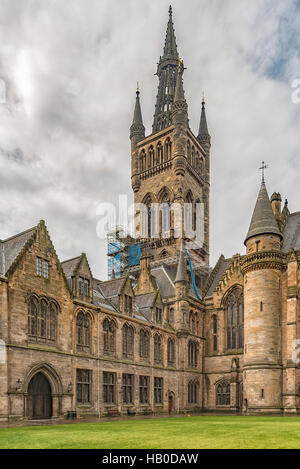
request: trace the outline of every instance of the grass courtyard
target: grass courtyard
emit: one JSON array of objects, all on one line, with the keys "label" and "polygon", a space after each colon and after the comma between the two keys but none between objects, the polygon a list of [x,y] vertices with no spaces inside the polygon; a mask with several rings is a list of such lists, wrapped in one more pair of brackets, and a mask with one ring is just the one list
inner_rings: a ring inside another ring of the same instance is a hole
[{"label": "grass courtyard", "polygon": [[0,449],[6,449],[164,449],[289,449],[300,448],[300,418],[294,417],[253,417],[231,416],[199,416],[195,417],[160,418],[141,420],[132,420],[40,426],[5,428],[0,428]]}]

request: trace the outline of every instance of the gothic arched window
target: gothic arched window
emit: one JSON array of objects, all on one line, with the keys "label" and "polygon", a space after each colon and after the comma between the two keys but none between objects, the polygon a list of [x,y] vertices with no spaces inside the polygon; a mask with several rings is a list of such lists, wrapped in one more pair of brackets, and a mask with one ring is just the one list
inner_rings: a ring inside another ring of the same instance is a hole
[{"label": "gothic arched window", "polygon": [[189,341],[188,346],[188,364],[189,368],[197,368],[198,364],[198,346],[197,342],[191,341]]},{"label": "gothic arched window", "polygon": [[114,321],[111,320],[111,321],[107,318],[106,318],[103,323],[104,346],[104,351],[107,353],[113,354],[115,351],[115,335],[116,327]]},{"label": "gothic arched window", "polygon": [[28,334],[31,340],[39,341],[44,342],[51,341],[55,341],[56,337],[56,324],[58,308],[52,301],[50,303],[47,299],[35,297],[31,297],[28,303]]},{"label": "gothic arched window", "polygon": [[162,347],[161,336],[157,334],[154,337],[154,358],[155,362],[161,362],[162,360]]},{"label": "gothic arched window", "polygon": [[56,320],[58,309],[57,311],[57,307],[52,301],[50,304],[49,312],[48,331],[48,338],[51,340],[55,340],[56,336]]},{"label": "gothic arched window", "polygon": [[77,332],[77,350],[83,351],[87,352],[90,351],[90,319],[88,314],[83,312],[84,311],[80,311],[77,316],[76,322]]},{"label": "gothic arched window", "polygon": [[132,326],[127,324],[126,323],[123,327],[122,331],[123,337],[123,357],[128,358],[133,356],[134,340],[134,330]]},{"label": "gothic arched window", "polygon": [[170,139],[169,138],[166,140],[165,147],[165,161],[167,161],[171,159],[172,148],[172,144]]},{"label": "gothic arched window", "polygon": [[175,317],[174,308],[170,308],[169,320],[171,324],[174,324],[175,322]]},{"label": "gothic arched window", "polygon": [[37,336],[37,332],[38,314],[38,302],[35,298],[31,298],[29,303],[28,314],[28,331],[29,335],[33,336]]},{"label": "gothic arched window", "polygon": [[161,215],[161,234],[168,237],[170,232],[171,226],[171,205],[169,197],[167,193],[162,196],[161,201],[161,206],[162,210]]},{"label": "gothic arched window", "polygon": [[148,165],[147,169],[154,167],[155,163],[155,154],[153,146],[151,145],[149,149],[148,156]]},{"label": "gothic arched window", "polygon": [[141,329],[140,334],[140,357],[143,358],[147,359],[149,358],[150,342],[150,336],[149,332],[143,329]]},{"label": "gothic arched window", "polygon": [[219,406],[230,406],[230,383],[226,381],[222,381],[216,385],[216,405]]},{"label": "gothic arched window", "polygon": [[168,339],[168,363],[169,365],[173,365],[175,362],[175,343],[173,339]]},{"label": "gothic arched window", "polygon": [[163,152],[163,147],[160,141],[157,146],[157,162],[158,164],[162,164],[164,160],[163,155],[164,157]]},{"label": "gothic arched window", "polygon": [[212,320],[212,327],[213,345],[213,351],[216,352],[217,352],[218,348],[218,323],[217,316],[215,315],[213,315]]},{"label": "gothic arched window", "polygon": [[188,384],[188,404],[197,404],[198,402],[199,387],[199,383],[196,381],[190,381]]},{"label": "gothic arched window", "polygon": [[140,172],[142,172],[146,170],[146,154],[144,149],[143,149],[140,154],[139,159],[139,168]]},{"label": "gothic arched window", "polygon": [[187,160],[190,165],[191,163],[191,146],[189,140],[187,143]]},{"label": "gothic arched window", "polygon": [[242,289],[237,287],[232,291],[227,300],[225,307],[226,313],[227,335],[227,349],[230,350],[242,349],[244,345],[244,337],[243,339],[244,331],[244,306],[243,293]]}]

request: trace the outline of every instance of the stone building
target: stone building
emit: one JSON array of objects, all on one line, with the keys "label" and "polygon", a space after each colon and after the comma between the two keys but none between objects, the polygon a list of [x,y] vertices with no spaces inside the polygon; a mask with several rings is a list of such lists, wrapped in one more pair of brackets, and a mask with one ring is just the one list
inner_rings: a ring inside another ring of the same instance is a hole
[{"label": "stone building", "polygon": [[[131,142],[132,184],[136,203],[147,209],[143,215],[138,208],[136,214],[136,241],[143,247],[139,266],[128,267],[124,276],[103,282],[93,277],[86,254],[60,263],[44,222],[29,230],[0,242],[0,419],[40,419],[61,417],[74,410],[81,416],[97,416],[138,413],[219,411],[253,413],[297,413],[300,407],[300,387],[296,345],[300,327],[299,308],[300,213],[290,213],[286,202],[282,209],[280,194],[274,193],[270,199],[263,179],[245,243],[247,253],[226,260],[222,255],[213,270],[209,265],[210,138],[204,100],[202,104],[199,132],[196,136],[189,127],[188,111],[183,85],[184,66],[178,55],[171,8],[164,49],[158,64],[157,74],[159,82],[152,133],[146,137],[138,91],[130,134]],[[197,203],[202,204],[203,240],[199,245],[186,230],[179,237],[174,204],[180,212],[186,204],[191,208],[192,227],[198,223]],[[156,217],[152,209],[156,203],[162,208]]]}]

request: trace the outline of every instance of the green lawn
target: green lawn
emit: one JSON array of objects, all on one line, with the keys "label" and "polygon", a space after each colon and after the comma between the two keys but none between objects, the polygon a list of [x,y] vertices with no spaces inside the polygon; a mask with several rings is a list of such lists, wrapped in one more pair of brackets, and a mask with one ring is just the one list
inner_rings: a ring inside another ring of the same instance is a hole
[{"label": "green lawn", "polygon": [[171,449],[227,449],[231,448],[252,449],[300,448],[300,418],[294,417],[253,417],[231,416],[198,416],[194,417],[169,418],[123,421],[119,421],[26,427],[6,428],[0,428],[0,448],[21,449],[65,449]]}]

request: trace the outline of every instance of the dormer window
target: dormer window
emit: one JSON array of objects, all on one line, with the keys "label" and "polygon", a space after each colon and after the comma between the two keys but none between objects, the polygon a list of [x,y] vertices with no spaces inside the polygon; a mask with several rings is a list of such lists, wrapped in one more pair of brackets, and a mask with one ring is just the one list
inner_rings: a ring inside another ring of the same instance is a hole
[{"label": "dormer window", "polygon": [[37,257],[36,260],[36,274],[41,277],[43,276],[44,278],[49,279],[49,262],[46,260],[41,259],[43,258]]},{"label": "dormer window", "polygon": [[130,316],[132,316],[133,310],[133,301],[131,296],[125,295],[124,296],[124,312],[128,314]]},{"label": "dormer window", "polygon": [[36,263],[36,271],[37,275],[42,276],[42,259],[38,257],[37,256]]},{"label": "dormer window", "polygon": [[162,323],[162,309],[160,308],[156,308],[156,322],[160,324]]},{"label": "dormer window", "polygon": [[90,290],[90,284],[89,280],[85,279],[87,280],[84,280],[84,294],[87,296],[89,296]]},{"label": "dormer window", "polygon": [[44,277],[48,279],[49,277],[49,265],[48,261],[44,260]]},{"label": "dormer window", "polygon": [[84,291],[84,282],[83,278],[79,277],[78,283],[79,291],[79,295],[83,295]]}]

